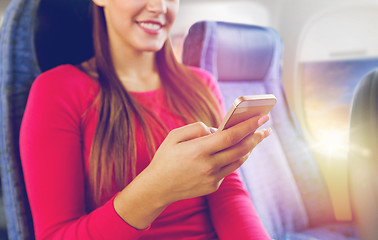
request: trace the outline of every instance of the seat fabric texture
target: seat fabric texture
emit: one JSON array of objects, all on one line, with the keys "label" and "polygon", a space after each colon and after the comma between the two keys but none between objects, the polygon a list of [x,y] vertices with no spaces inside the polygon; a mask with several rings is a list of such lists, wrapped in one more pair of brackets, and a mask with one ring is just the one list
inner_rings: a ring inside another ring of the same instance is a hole
[{"label": "seat fabric texture", "polygon": [[37,7],[38,1],[14,0],[10,2],[5,14],[3,24],[1,28],[0,39],[0,84],[1,88],[0,93],[1,100],[0,115],[1,130],[0,149],[1,180],[3,193],[8,234],[8,239],[34,239],[33,225],[26,193],[20,161],[18,139],[21,121],[30,87],[39,72],[33,49],[33,39],[32,39],[34,15]]},{"label": "seat fabric texture", "polygon": [[0,33],[0,95],[1,99],[0,116],[0,153],[1,181],[4,200],[8,239],[34,239],[33,223],[24,183],[19,152],[19,133],[21,122],[30,88],[34,80],[40,73],[58,65],[67,63],[76,64],[88,58],[93,54],[91,41],[90,8],[91,0],[12,0],[6,10]]}]

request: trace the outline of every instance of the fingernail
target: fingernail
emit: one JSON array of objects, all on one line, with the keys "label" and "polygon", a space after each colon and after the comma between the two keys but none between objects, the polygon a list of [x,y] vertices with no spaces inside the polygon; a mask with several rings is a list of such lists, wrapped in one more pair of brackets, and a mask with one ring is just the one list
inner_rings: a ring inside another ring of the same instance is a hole
[{"label": "fingernail", "polygon": [[273,129],[269,128],[267,130],[266,129],[264,133],[265,137],[267,137],[271,134],[272,130]]},{"label": "fingernail", "polygon": [[258,121],[258,126],[261,126],[269,120],[269,116],[267,115],[265,115],[261,117]]},{"label": "fingernail", "polygon": [[211,134],[215,133],[217,130],[217,128],[210,127],[209,130]]}]

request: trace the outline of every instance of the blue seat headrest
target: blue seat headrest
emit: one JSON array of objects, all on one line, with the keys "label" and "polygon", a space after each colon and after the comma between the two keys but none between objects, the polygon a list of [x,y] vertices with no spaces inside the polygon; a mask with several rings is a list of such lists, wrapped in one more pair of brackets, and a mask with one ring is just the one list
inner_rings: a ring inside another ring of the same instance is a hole
[{"label": "blue seat headrest", "polygon": [[260,31],[252,30],[250,26],[244,25],[237,25],[233,24],[219,23],[217,27],[217,49],[221,49],[221,51],[217,51],[218,75],[220,81],[257,80],[263,79],[269,70],[273,58],[274,48],[274,41],[270,35],[266,34],[264,30],[260,28]]},{"label": "blue seat headrest", "polygon": [[[282,48],[281,38],[273,29],[250,25],[222,22],[217,22],[207,21],[205,22],[199,22],[195,24],[190,28],[188,36],[185,41],[184,46],[184,61],[190,65],[198,66],[207,70],[215,75],[219,81],[263,81],[270,77],[272,69],[278,69],[276,64],[280,64],[281,54],[281,49],[277,50],[277,48]],[[188,52],[185,44],[193,46],[193,42],[197,42],[198,50],[192,50]],[[201,51],[200,56],[196,56],[196,51]]]}]

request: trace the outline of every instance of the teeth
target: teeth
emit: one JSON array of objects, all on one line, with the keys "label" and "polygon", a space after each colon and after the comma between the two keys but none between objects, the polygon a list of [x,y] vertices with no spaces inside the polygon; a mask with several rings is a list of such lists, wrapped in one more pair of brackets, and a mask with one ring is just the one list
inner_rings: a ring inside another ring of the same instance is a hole
[{"label": "teeth", "polygon": [[158,24],[148,23],[140,23],[140,25],[144,28],[151,30],[159,30],[161,27],[162,26]]}]

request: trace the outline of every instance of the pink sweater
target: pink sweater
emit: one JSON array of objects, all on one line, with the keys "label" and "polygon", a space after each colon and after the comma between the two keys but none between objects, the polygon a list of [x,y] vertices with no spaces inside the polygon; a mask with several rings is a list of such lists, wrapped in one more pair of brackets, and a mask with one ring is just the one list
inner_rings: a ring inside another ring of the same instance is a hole
[{"label": "pink sweater", "polygon": [[[117,215],[113,207],[113,200],[117,192],[109,196],[102,196],[103,206],[94,209],[86,191],[89,179],[89,155],[98,117],[92,105],[99,89],[99,84],[72,65],[62,65],[40,75],[32,85],[21,128],[20,147],[24,175],[35,228],[36,239],[107,239],[111,240],[124,239],[193,239],[269,239],[237,174],[234,173],[226,177],[218,191],[210,195],[176,202],[167,207],[147,230],[138,230],[129,225]],[[164,89],[159,89],[155,91],[132,93],[139,102],[149,107],[171,129],[184,125],[183,120],[166,108]],[[137,144],[137,173],[141,172],[149,163],[142,134],[139,130],[136,135]],[[221,95],[214,79],[207,73],[199,69],[193,69],[209,86],[222,104]]]}]

